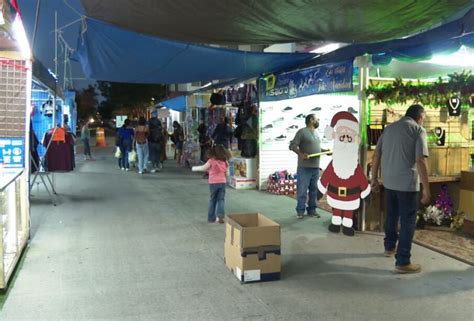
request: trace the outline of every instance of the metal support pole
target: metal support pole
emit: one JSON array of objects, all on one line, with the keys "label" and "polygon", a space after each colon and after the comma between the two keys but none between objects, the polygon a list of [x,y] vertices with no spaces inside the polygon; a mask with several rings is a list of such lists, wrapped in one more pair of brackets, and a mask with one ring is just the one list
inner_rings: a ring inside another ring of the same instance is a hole
[{"label": "metal support pole", "polygon": [[[67,57],[69,50],[67,45],[65,42],[64,47],[64,63],[63,80],[63,91],[66,92],[66,83],[67,73],[66,75],[67,69]],[[63,123],[63,120],[62,121]]]},{"label": "metal support pole", "polygon": [[[359,113],[360,117],[360,133],[361,137],[360,152],[360,164],[365,172],[367,168],[367,153],[368,147],[367,136],[368,112],[367,114],[368,101],[366,96],[365,91],[368,87],[369,83],[369,56],[362,56],[356,58],[356,64],[359,68],[359,79],[358,94],[360,109]],[[362,202],[361,216],[359,219],[359,226],[361,231],[366,231],[366,206],[365,202]]]},{"label": "metal support pole", "polygon": [[[55,56],[54,60],[55,70],[55,76],[57,79],[58,71],[58,26],[57,15],[57,11],[55,11]],[[56,126],[56,106],[57,86],[57,80],[56,78],[55,87],[55,92],[53,102],[53,106],[52,125],[54,129]]]}]

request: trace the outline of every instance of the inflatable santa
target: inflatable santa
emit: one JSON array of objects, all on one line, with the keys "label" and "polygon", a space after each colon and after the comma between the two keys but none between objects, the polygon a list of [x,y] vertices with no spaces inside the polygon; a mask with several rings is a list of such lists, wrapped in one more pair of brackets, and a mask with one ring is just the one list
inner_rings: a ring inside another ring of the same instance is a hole
[{"label": "inflatable santa", "polygon": [[343,111],[334,115],[330,125],[325,130],[325,137],[330,140],[334,138],[333,151],[333,158],[322,175],[318,182],[319,198],[327,193],[327,202],[332,208],[332,216],[331,223],[328,228],[330,232],[339,233],[342,225],[342,230],[345,235],[354,236],[353,219],[353,213],[360,208],[360,199],[366,198],[370,193],[370,185],[358,161],[360,137],[358,121],[352,113]]}]

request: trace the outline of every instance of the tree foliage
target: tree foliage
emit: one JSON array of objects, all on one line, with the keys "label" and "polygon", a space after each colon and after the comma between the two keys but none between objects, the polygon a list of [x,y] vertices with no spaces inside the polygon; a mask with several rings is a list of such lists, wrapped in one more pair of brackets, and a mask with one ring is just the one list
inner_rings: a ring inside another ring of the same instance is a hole
[{"label": "tree foliage", "polygon": [[98,102],[97,98],[98,94],[96,91],[96,86],[89,85],[88,87],[79,91],[76,91],[76,102],[78,110],[78,119],[86,119],[91,117],[95,115],[97,111]]},{"label": "tree foliage", "polygon": [[104,116],[105,119],[107,116],[111,117],[114,112],[119,110],[123,113],[130,115],[137,116],[142,113],[153,104],[153,101],[158,101],[165,97],[167,92],[167,88],[165,85],[155,84],[143,84],[121,83],[98,81],[98,88],[105,99],[105,101],[101,103],[100,111]]}]

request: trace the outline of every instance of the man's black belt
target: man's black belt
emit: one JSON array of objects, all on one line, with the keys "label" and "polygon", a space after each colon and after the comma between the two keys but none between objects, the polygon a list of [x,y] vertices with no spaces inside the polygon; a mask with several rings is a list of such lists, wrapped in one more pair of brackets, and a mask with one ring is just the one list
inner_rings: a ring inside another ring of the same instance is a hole
[{"label": "man's black belt", "polygon": [[327,190],[333,193],[338,194],[338,196],[345,197],[345,196],[354,195],[360,193],[361,191],[360,187],[352,188],[348,189],[345,187],[336,187],[329,185],[328,186]]}]

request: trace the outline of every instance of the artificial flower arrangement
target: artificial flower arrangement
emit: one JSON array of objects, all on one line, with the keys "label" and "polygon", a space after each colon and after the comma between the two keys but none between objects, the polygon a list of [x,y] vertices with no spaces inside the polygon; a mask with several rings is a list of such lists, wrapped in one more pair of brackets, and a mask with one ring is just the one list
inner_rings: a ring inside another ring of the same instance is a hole
[{"label": "artificial flower arrangement", "polygon": [[434,204],[421,209],[417,213],[417,226],[422,228],[426,225],[443,226],[449,227],[452,229],[460,229],[464,222],[464,213],[455,211],[453,207],[453,203],[449,195],[448,190],[448,186],[443,183],[442,188],[440,193],[436,199]]}]

